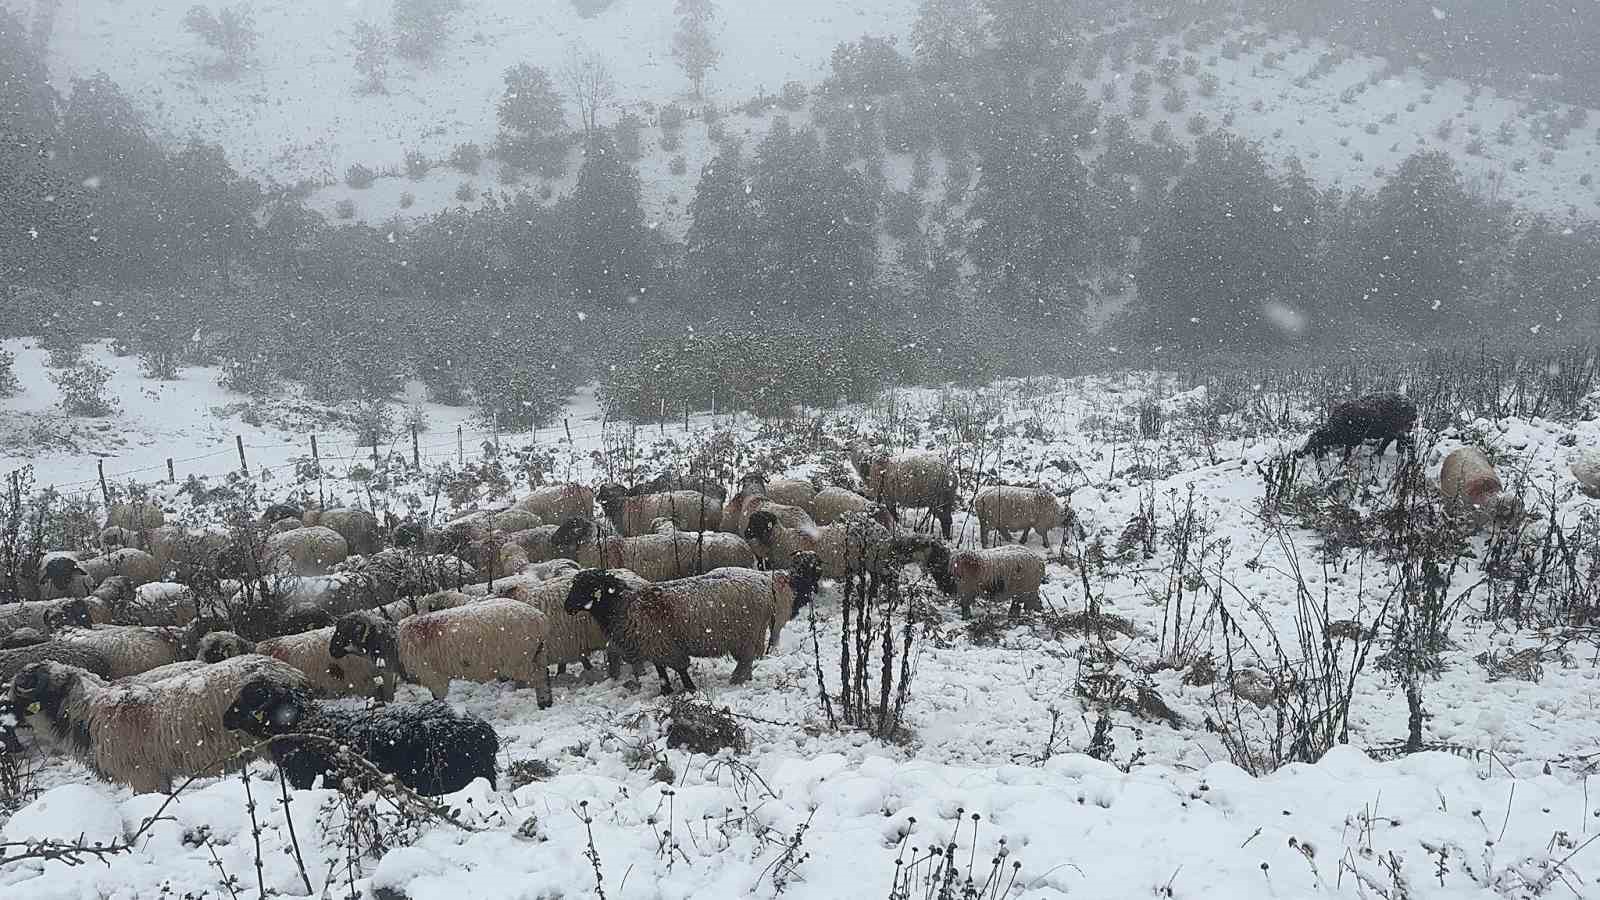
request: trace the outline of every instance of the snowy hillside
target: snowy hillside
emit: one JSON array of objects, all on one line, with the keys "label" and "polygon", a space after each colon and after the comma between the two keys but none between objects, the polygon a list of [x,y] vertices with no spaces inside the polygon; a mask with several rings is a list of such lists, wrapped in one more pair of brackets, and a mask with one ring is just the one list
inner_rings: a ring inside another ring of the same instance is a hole
[{"label": "snowy hillside", "polygon": [[[402,176],[408,151],[439,161],[463,141],[491,145],[497,132],[495,109],[506,67],[528,61],[556,71],[573,47],[601,55],[614,71],[617,99],[606,120],[629,108],[653,123],[652,108],[688,97],[688,83],[665,42],[673,23],[671,0],[619,0],[593,19],[580,18],[567,0],[470,0],[457,15],[436,61],[423,65],[391,60],[388,94],[360,94],[350,41],[358,22],[388,23],[390,3],[380,0],[315,4],[284,1],[252,5],[260,36],[255,65],[234,81],[212,80],[199,71],[211,53],[180,27],[190,0],[151,0],[134,7],[114,0],[85,0],[60,6],[49,47],[53,76],[63,89],[76,77],[103,70],[124,86],[174,141],[194,136],[221,143],[242,170],[268,181],[322,185],[309,202],[333,221],[340,201],[351,201],[354,220],[374,223],[429,215],[440,209],[476,205],[486,193],[542,187],[537,180],[502,182],[496,163],[469,177],[440,165],[419,179]],[[1067,71],[1106,118],[1121,115],[1141,137],[1164,121],[1176,142],[1193,142],[1197,117],[1206,129],[1224,127],[1262,142],[1272,160],[1298,156],[1314,182],[1349,189],[1376,184],[1418,148],[1444,149],[1481,194],[1563,219],[1600,217],[1600,136],[1587,113],[1387,66],[1383,61],[1292,37],[1232,32],[1206,44],[1162,39],[1155,59],[1089,67],[1075,59]],[[866,34],[896,37],[904,50],[917,5],[913,0],[875,0],[871,2],[750,0],[722,5],[720,43],[725,56],[709,81],[709,102],[730,106],[794,80],[816,85],[826,75],[833,46]],[[679,150],[661,151],[659,128],[646,129],[641,170],[647,216],[678,236],[687,228],[686,208],[703,162],[715,149],[693,122]],[[1163,64],[1173,67],[1182,108],[1167,109],[1168,85],[1158,81],[1144,94],[1144,111],[1136,112],[1135,78],[1156,74]],[[724,126],[731,136],[757,142],[772,119],[733,115]],[[368,190],[351,190],[341,179],[354,163],[384,175]],[[542,185],[558,196],[571,186],[569,177]],[[1550,134],[1551,121],[1576,123],[1569,133]],[[26,0],[4,0],[15,8],[31,6]]]}]

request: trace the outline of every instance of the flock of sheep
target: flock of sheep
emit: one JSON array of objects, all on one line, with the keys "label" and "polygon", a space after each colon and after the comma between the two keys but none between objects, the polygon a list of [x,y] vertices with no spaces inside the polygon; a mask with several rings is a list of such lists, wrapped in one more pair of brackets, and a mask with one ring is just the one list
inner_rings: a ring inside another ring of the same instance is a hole
[{"label": "flock of sheep", "polygon": [[[339,771],[339,753],[353,753],[425,795],[449,792],[495,773],[498,738],[488,724],[442,703],[453,681],[511,681],[534,688],[540,709],[553,704],[549,672],[604,652],[611,679],[628,663],[635,683],[649,664],[670,694],[675,671],[683,689],[693,690],[691,659],[733,657],[732,683],[745,682],[788,622],[813,599],[823,579],[876,579],[915,562],[969,615],[973,601],[987,594],[1037,608],[1047,558],[1025,544],[1035,531],[1046,548],[1064,517],[1056,495],[1033,487],[985,486],[973,498],[980,548],[950,544],[958,476],[944,456],[930,452],[882,453],[857,445],[850,454],[859,484],[819,488],[805,481],[747,476],[731,498],[718,481],[667,475],[634,487],[567,484],[538,488],[507,508],[475,511],[433,529],[419,522],[382,522],[363,510],[271,505],[248,533],[180,529],[151,504],[121,504],[110,509],[99,553],[50,552],[39,563],[39,598],[0,608],[0,684],[8,682],[12,713],[0,733],[10,753],[23,749],[15,728],[31,730],[38,744],[72,754],[103,776],[142,792],[169,789],[176,778],[222,772],[264,745],[297,788]],[[1340,404],[1299,452],[1320,456],[1331,448],[1410,441],[1417,410],[1404,396],[1384,393]],[[1487,518],[1518,512],[1481,452],[1464,448],[1445,460],[1441,488]],[[943,537],[900,527],[906,509],[923,509]],[[221,601],[199,602],[184,575],[207,574]],[[394,703],[401,680],[428,690],[428,703]],[[353,696],[378,702],[363,710],[336,701]]]},{"label": "flock of sheep", "polygon": [[[220,773],[264,747],[297,788],[341,771],[339,753],[352,752],[422,794],[448,793],[494,773],[499,741],[487,723],[444,704],[452,681],[509,681],[533,688],[540,708],[553,704],[550,673],[604,652],[612,679],[629,663],[634,683],[652,665],[665,692],[693,689],[691,659],[733,657],[732,684],[750,680],[756,660],[776,646],[783,627],[814,598],[822,579],[875,578],[917,562],[969,612],[973,599],[992,594],[1037,607],[1047,559],[1022,545],[972,549],[949,546],[958,475],[944,457],[930,452],[877,453],[862,446],[851,453],[859,484],[820,488],[806,481],[747,476],[732,496],[714,480],[665,476],[639,486],[565,484],[538,488],[504,509],[473,511],[434,529],[418,522],[383,522],[367,511],[274,504],[251,529],[188,529],[166,523],[162,509],[142,502],[112,506],[96,552],[51,551],[39,560],[38,598],[0,608],[0,683],[9,682],[10,714],[0,735],[11,753],[24,749],[18,732],[31,732],[37,745],[74,755],[101,776],[142,792],[169,790],[177,778]],[[1046,545],[1063,520],[1062,505],[1048,490],[998,486],[980,490],[974,505],[984,539],[1039,534]],[[900,514],[919,508],[941,527],[943,538],[901,529]],[[393,702],[402,680],[428,690],[428,703]],[[377,702],[364,710],[337,701],[354,697]]]}]

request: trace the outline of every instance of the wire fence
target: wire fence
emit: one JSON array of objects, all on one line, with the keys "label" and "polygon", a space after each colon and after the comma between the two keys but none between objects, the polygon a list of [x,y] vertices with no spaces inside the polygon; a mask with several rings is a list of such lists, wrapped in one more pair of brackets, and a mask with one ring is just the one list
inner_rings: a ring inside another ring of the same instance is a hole
[{"label": "wire fence", "polygon": [[687,413],[680,419],[643,424],[632,422],[581,422],[575,425],[569,417],[554,425],[519,433],[459,426],[437,437],[414,429],[404,430],[386,444],[361,444],[350,432],[302,432],[287,440],[267,443],[246,443],[241,435],[215,450],[130,468],[118,468],[115,456],[99,459],[93,476],[71,481],[39,484],[69,498],[107,500],[113,486],[134,482],[148,484],[181,483],[192,477],[207,479],[235,475],[261,483],[274,481],[281,470],[306,465],[325,477],[345,478],[358,466],[376,467],[394,459],[421,470],[466,464],[483,456],[485,446],[502,455],[546,448],[574,450],[605,447],[608,436],[636,435],[641,441],[649,437],[683,439],[740,426],[740,414]]}]

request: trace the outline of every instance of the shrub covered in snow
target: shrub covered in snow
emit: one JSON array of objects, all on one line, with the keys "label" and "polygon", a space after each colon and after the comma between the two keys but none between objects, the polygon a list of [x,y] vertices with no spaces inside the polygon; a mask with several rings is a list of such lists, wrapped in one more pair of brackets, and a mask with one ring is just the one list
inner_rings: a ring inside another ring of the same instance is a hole
[{"label": "shrub covered in snow", "polygon": [[60,403],[64,411],[71,416],[99,417],[111,414],[117,407],[116,401],[108,394],[108,385],[113,373],[109,368],[90,361],[83,361],[73,366],[51,374],[50,378],[62,394]]},{"label": "shrub covered in snow", "polygon": [[247,65],[258,36],[248,7],[241,5],[223,7],[217,13],[200,4],[190,8],[184,19],[184,26],[207,45],[221,54],[221,61],[209,68],[217,74],[232,77]]},{"label": "shrub covered in snow", "polygon": [[448,36],[450,16],[461,8],[461,0],[395,0],[392,13],[395,51],[404,57],[419,61],[431,60],[442,42]]},{"label": "shrub covered in snow", "polygon": [[14,370],[15,355],[9,351],[0,350],[0,397],[8,397],[14,395],[21,389]]}]

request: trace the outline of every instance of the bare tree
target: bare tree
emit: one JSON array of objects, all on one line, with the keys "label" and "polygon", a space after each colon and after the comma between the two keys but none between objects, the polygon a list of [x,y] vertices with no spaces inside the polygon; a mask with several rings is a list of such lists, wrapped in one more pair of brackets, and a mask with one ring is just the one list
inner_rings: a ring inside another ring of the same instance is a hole
[{"label": "bare tree", "polygon": [[569,48],[568,57],[561,70],[560,77],[569,94],[578,105],[585,135],[590,136],[598,127],[598,117],[600,109],[612,101],[615,91],[615,85],[609,66],[600,54],[584,50],[575,45]]},{"label": "bare tree", "polygon": [[713,30],[716,18],[716,9],[712,0],[677,0],[675,10],[679,17],[678,29],[671,38],[671,53],[691,81],[696,99],[703,97],[706,75],[719,61],[722,52],[716,45]]}]

